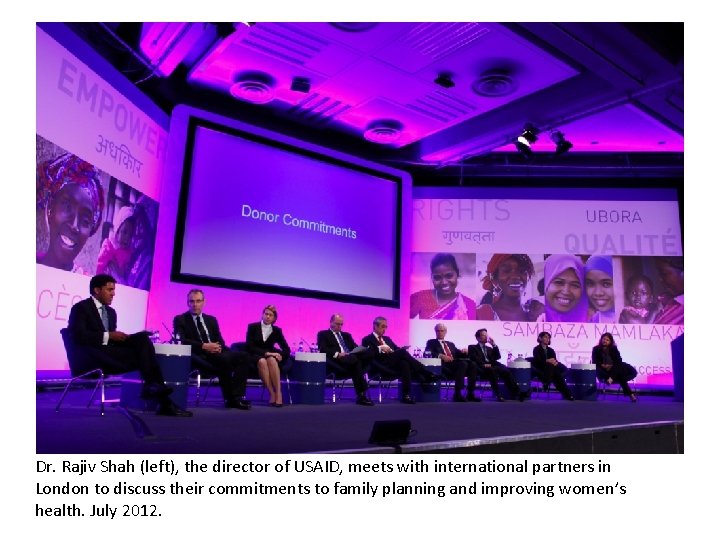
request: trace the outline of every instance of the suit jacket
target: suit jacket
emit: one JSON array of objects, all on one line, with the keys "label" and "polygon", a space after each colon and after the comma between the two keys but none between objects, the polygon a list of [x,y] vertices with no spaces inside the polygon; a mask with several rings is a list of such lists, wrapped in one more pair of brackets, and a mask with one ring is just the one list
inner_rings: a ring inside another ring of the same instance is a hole
[{"label": "suit jacket", "polygon": [[537,365],[538,367],[546,363],[546,359],[553,358],[557,360],[557,356],[555,351],[551,347],[547,347],[547,356],[544,352],[541,345],[536,345],[533,350],[533,363]]},{"label": "suit jacket", "polygon": [[[369,348],[373,353],[374,357],[382,357],[383,353],[380,353],[379,349],[380,343],[373,332],[362,339],[362,345]],[[392,341],[393,340],[386,335],[383,338],[384,343],[390,347],[394,352],[400,348]]]},{"label": "suit jacket", "polygon": [[[598,372],[605,371],[600,367],[603,362],[602,351],[602,347],[599,345],[593,347],[592,352],[592,363],[596,364],[596,368]],[[612,345],[609,349],[609,355],[613,365],[618,366],[623,363],[622,358],[617,347]]]},{"label": "suit jacket", "polygon": [[[445,351],[439,339],[429,339],[426,343],[426,349],[430,351],[433,356],[437,358],[441,354],[445,354]],[[445,340],[446,345],[447,344],[454,359],[457,359],[463,357],[463,355],[453,342]]]},{"label": "suit jacket", "polygon": [[497,345],[490,347],[486,343],[487,351],[487,362],[479,344],[468,346],[468,354],[470,359],[481,365],[488,363],[492,365],[497,365],[501,355],[500,351]]},{"label": "suit jacket", "polygon": [[[76,303],[71,309],[68,322],[68,327],[75,345],[103,347],[103,337],[105,330],[98,310],[92,297]],[[115,331],[117,327],[117,315],[114,309],[106,305],[109,325],[109,331]]]},{"label": "suit jacket", "polygon": [[[341,352],[341,348],[332,330],[329,329],[318,332],[317,337],[317,343],[319,351],[326,354],[327,359],[330,360],[334,359],[336,354]],[[341,332],[344,341],[349,350],[348,352],[352,351],[357,345],[349,332]]]},{"label": "suit jacket", "polygon": [[273,325],[272,330],[266,341],[263,340],[261,322],[248,324],[246,336],[246,347],[248,352],[254,357],[263,357],[266,352],[279,352],[275,345],[279,345],[283,360],[287,359],[290,355],[290,348],[282,332],[281,328]]},{"label": "suit jacket", "polygon": [[[192,354],[204,354],[202,347],[203,342],[196,325],[193,315],[188,311],[174,317],[173,324],[174,333],[179,334],[182,344],[191,345]],[[202,317],[208,332],[209,341],[220,343],[223,351],[227,351],[228,349],[221,334],[217,320],[214,316],[202,313]]]}]

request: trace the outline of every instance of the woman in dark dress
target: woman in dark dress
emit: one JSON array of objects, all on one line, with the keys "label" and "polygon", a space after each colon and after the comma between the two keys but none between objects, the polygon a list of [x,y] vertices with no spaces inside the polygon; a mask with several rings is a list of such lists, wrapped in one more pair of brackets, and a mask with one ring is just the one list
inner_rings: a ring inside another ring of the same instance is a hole
[{"label": "woman in dark dress", "polygon": [[288,360],[290,353],[290,349],[281,329],[273,324],[277,319],[277,310],[274,305],[269,305],[264,308],[261,322],[248,324],[246,339],[247,352],[256,360],[260,377],[270,394],[269,405],[275,407],[282,407],[282,394],[280,384],[280,364]]},{"label": "woman in dark dress", "polygon": [[628,382],[637,376],[637,370],[632,366],[622,361],[622,358],[611,333],[605,333],[601,336],[599,344],[592,349],[592,362],[596,364],[597,378],[609,384],[616,382],[620,385],[625,395],[630,397],[631,402],[637,402],[637,397],[630,389]]},{"label": "woman in dark dress", "polygon": [[567,367],[558,361],[554,349],[550,347],[551,340],[551,336],[549,332],[543,331],[538,336],[537,340],[539,344],[533,349],[533,357],[531,362],[534,373],[539,377],[545,388],[552,382],[565,400],[574,400],[565,380],[565,374]]}]

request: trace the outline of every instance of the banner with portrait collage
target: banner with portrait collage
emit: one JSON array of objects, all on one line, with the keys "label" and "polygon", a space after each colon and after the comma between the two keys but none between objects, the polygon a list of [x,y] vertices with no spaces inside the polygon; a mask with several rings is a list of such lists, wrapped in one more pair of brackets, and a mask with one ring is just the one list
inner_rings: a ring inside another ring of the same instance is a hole
[{"label": "banner with portrait collage", "polygon": [[101,77],[38,27],[37,35],[36,230],[36,370],[67,370],[68,365],[59,330],[66,326],[70,309],[74,303],[89,296],[89,277],[100,272],[113,275],[118,282],[118,293],[112,303],[119,313],[118,327],[129,332],[144,329],[152,268],[159,207],[158,200],[166,131]]},{"label": "banner with portrait collage", "polygon": [[591,363],[591,351],[605,331],[612,334],[623,358],[638,369],[637,383],[663,387],[673,385],[670,343],[684,332],[684,265],[677,198],[672,190],[641,190],[534,189],[532,194],[518,188],[466,189],[415,189],[414,198],[410,311],[410,334],[412,347],[423,349],[426,340],[435,337],[433,327],[442,320],[448,329],[447,338],[461,348],[476,343],[475,332],[484,327],[500,348],[504,359],[530,356],[541,331],[551,332],[552,345],[564,364]]}]

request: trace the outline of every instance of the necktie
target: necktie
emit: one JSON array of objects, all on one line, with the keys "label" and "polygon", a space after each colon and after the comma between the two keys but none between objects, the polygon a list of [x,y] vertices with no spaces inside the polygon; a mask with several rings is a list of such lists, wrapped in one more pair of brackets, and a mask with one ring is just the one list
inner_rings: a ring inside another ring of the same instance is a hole
[{"label": "necktie", "polygon": [[385,343],[381,335],[380,337],[379,335],[378,339],[380,347],[381,346],[385,345]]},{"label": "necktie", "polygon": [[482,345],[482,347],[483,355],[486,361],[488,361],[488,358],[487,349],[486,345]]},{"label": "necktie", "polygon": [[105,332],[109,331],[109,322],[106,305],[102,305],[101,308],[101,318]]},{"label": "necktie", "polygon": [[442,343],[445,355],[452,357],[452,354],[449,348],[449,347],[445,341],[442,341]]},{"label": "necktie", "polygon": [[342,352],[348,352],[348,348],[340,331],[336,333],[337,338],[342,350]]},{"label": "necktie", "polygon": [[197,316],[195,320],[196,320],[196,323],[199,334],[203,343],[209,343],[209,339],[204,327],[203,321],[202,321],[200,316]]}]

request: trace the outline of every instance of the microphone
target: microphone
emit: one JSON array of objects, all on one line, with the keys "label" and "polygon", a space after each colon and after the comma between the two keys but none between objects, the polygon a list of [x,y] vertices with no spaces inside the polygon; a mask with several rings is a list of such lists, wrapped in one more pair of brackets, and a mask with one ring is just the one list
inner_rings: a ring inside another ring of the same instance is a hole
[{"label": "microphone", "polygon": [[299,341],[302,345],[303,342],[307,347],[307,352],[313,352],[310,343],[308,343],[302,336],[301,338],[300,336]]},{"label": "microphone", "polygon": [[173,344],[177,343],[175,334],[172,332],[164,322],[162,322],[162,324],[165,329],[170,335],[170,343]]}]

